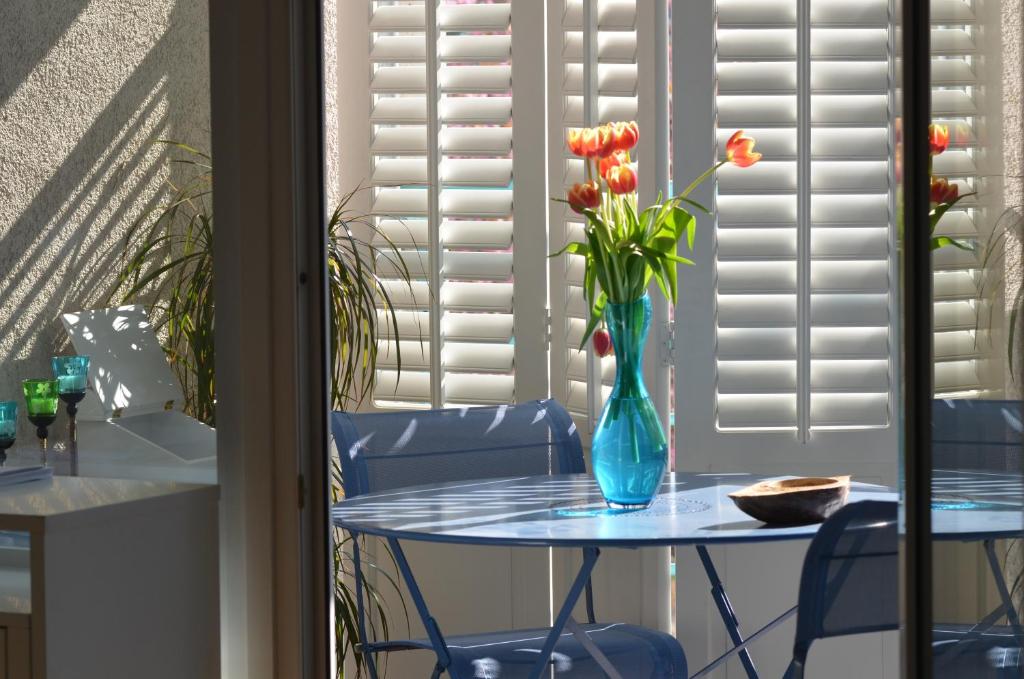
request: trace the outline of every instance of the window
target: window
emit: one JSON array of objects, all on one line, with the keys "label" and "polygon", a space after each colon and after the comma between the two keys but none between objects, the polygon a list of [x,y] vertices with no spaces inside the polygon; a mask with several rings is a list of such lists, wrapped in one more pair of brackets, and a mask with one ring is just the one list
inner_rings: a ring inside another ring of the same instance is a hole
[{"label": "window", "polygon": [[[886,442],[889,450],[860,456],[891,465],[895,458],[893,333],[894,197],[889,189],[891,67],[888,4],[881,2],[851,4],[832,0],[718,0],[715,15],[677,23],[677,81],[690,85],[676,110],[677,177],[693,177],[724,151],[724,142],[734,130],[743,129],[756,138],[766,160],[742,172],[726,165],[718,175],[716,191],[706,190],[703,198],[716,203],[716,223],[704,222],[697,244],[699,266],[683,270],[682,302],[676,322],[677,353],[685,352],[677,366],[677,421],[686,435],[683,454],[699,465],[751,467],[750,433],[757,434],[760,463],[827,462],[828,452],[875,450],[869,441]],[[703,66],[699,54],[716,53],[714,71]],[[714,362],[686,359],[701,355],[714,355]],[[715,130],[717,149],[706,142]]]},{"label": "window", "polygon": [[[399,342],[390,336],[381,342],[374,402],[379,407],[431,407],[501,403],[543,396],[547,390],[547,365],[534,359],[544,353],[545,311],[543,303],[513,305],[513,299],[544,300],[547,280],[534,274],[546,266],[545,202],[538,201],[544,190],[543,115],[529,111],[543,94],[543,51],[537,52],[535,26],[543,24],[543,9],[497,4],[367,2],[342,4],[340,22],[368,22],[363,44],[342,45],[341,91],[354,96],[342,104],[341,118],[367,121],[342,131],[341,148],[358,152],[342,160],[342,184],[348,189],[368,182],[361,208],[399,249],[413,281],[407,286],[390,260],[379,263],[398,314]],[[529,95],[516,101],[512,89]]]}]

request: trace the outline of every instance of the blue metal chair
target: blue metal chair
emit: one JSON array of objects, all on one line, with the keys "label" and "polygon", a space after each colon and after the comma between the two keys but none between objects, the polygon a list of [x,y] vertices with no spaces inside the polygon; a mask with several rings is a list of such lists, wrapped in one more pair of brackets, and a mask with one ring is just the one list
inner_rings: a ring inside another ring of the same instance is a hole
[{"label": "blue metal chair", "polygon": [[[896,503],[863,501],[844,506],[825,522],[811,543],[805,558],[801,579],[793,657],[783,679],[803,679],[809,647],[817,639],[899,629],[899,575]],[[1020,644],[1008,628],[991,626],[991,620],[973,626],[937,625],[933,637],[934,661],[933,676],[939,679],[1008,679],[1021,676]]]},{"label": "blue metal chair", "polygon": [[[569,414],[553,399],[507,406],[379,413],[332,413],[332,431],[340,459],[345,495],[350,498],[366,493],[425,484],[475,479],[585,472],[581,442]],[[455,678],[499,677],[506,679],[529,676],[548,633],[548,628],[463,635],[443,636],[436,622],[425,613],[426,607],[397,540],[392,543],[396,560],[428,632],[428,639],[379,642],[367,641],[358,540],[353,540],[360,631],[371,677],[376,678],[375,653],[413,649],[433,650],[437,656],[433,678],[444,672]],[[686,660],[678,641],[670,635],[634,625],[595,622],[589,579],[586,583],[587,624],[568,626],[555,645],[550,666],[560,679],[605,676],[601,664],[591,653],[596,650],[617,668],[628,668],[628,677],[686,678]]]},{"label": "blue metal chair", "polygon": [[802,679],[808,653],[813,641],[832,637],[895,629],[899,628],[898,554],[896,528],[896,504],[886,502],[864,501],[846,505],[823,524],[808,548],[801,577],[793,658],[785,674],[785,679]]}]

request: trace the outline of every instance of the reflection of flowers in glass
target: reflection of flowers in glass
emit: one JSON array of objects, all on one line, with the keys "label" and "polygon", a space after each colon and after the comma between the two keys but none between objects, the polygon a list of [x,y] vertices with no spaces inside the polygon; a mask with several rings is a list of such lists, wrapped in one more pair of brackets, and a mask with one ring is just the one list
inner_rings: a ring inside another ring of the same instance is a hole
[{"label": "reflection of flowers in glass", "polygon": [[939,155],[947,150],[949,143],[949,130],[948,126],[934,123],[929,126],[928,131],[930,150],[931,155]]},{"label": "reflection of flowers in glass", "polygon": [[946,203],[955,200],[958,196],[958,186],[949,182],[946,178],[933,177],[931,181],[930,194],[930,198],[931,202],[937,204]]}]

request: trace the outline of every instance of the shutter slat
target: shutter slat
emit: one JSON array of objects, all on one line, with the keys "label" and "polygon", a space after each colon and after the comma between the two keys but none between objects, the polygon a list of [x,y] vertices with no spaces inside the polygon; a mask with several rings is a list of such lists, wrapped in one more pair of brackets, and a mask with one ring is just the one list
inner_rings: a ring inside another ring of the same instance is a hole
[{"label": "shutter slat", "polygon": [[512,301],[513,291],[511,283],[493,283],[482,285],[477,283],[461,282],[456,281],[443,283],[441,294],[441,303],[446,309],[456,311],[492,311],[506,313],[512,313]]},{"label": "shutter slat", "polygon": [[767,394],[747,395],[721,394],[717,398],[718,426],[722,429],[796,429],[796,394]]},{"label": "shutter slat", "polygon": [[442,36],[438,40],[438,57],[440,62],[508,62],[511,57],[511,35],[505,34],[501,35]]},{"label": "shutter slat", "polygon": [[512,144],[512,129],[508,127],[450,127],[441,131],[439,135],[439,145],[442,153],[461,156],[474,155],[505,156],[511,152]]},{"label": "shutter slat", "polygon": [[446,339],[465,341],[496,342],[511,342],[513,335],[513,315],[506,313],[465,313],[447,312],[443,320],[444,332]]},{"label": "shutter slat", "polygon": [[810,416],[811,428],[836,428],[881,427],[886,425],[890,420],[888,391],[876,394],[860,393],[854,394],[812,393],[810,401]]},{"label": "shutter slat", "polygon": [[[634,32],[599,32],[598,39],[598,57],[599,63],[633,63],[636,58],[636,36]],[[583,58],[583,35],[581,31],[566,32],[563,49],[563,60],[567,62],[581,62]]]},{"label": "shutter slat", "polygon": [[[598,69],[598,90],[600,95],[611,96],[636,96],[637,70],[636,64],[599,64]],[[581,95],[583,91],[583,64],[568,64],[565,69],[565,77],[563,83],[563,90],[566,94]]]},{"label": "shutter slat", "polygon": [[514,346],[510,343],[500,344],[491,344],[487,343],[446,341],[443,353],[443,359],[446,370],[455,370],[500,373],[507,373],[512,371]]},{"label": "shutter slat", "polygon": [[789,358],[796,358],[796,328],[720,328],[717,335],[718,344],[717,351],[720,359],[727,360],[734,359],[759,360]]},{"label": "shutter slat", "polygon": [[505,220],[447,220],[441,223],[440,231],[441,239],[446,248],[489,248],[505,250],[511,246],[512,241],[513,225],[511,221]]},{"label": "shutter slat", "polygon": [[464,4],[460,5],[444,4],[439,5],[437,12],[437,20],[439,28],[446,31],[460,32],[491,31],[507,31],[511,18],[511,5],[507,3],[496,3],[494,4]]},{"label": "shutter slat", "polygon": [[512,104],[511,97],[471,97],[447,96],[441,98],[439,105],[439,114],[443,123],[447,124],[470,125],[503,125],[511,120]]},{"label": "shutter slat", "polygon": [[445,254],[444,263],[444,275],[447,280],[466,279],[479,281],[488,280],[506,281],[510,278],[512,271],[512,254],[508,252],[482,252],[450,251]]},{"label": "shutter slat", "polygon": [[512,191],[495,189],[473,189],[469,190],[443,189],[440,196],[441,213],[445,216],[488,217],[506,217],[511,215],[512,209]]},{"label": "shutter slat", "polygon": [[475,159],[449,159],[442,160],[440,171],[440,177],[443,185],[492,187],[506,187],[511,183],[512,175],[512,160],[499,158]]}]

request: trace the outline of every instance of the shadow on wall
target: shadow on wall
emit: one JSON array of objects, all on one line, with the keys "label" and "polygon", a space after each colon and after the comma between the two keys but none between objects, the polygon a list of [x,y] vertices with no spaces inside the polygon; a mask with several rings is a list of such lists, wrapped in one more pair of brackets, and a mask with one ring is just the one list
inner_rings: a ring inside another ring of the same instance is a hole
[{"label": "shadow on wall", "polygon": [[157,138],[175,138],[209,149],[208,0],[4,0],[0,5],[0,298],[0,400],[17,396],[21,379],[49,374],[48,357],[67,343],[59,319],[61,312],[101,306],[115,284],[125,231],[140,214],[160,201],[167,171],[165,147],[151,144]]}]

